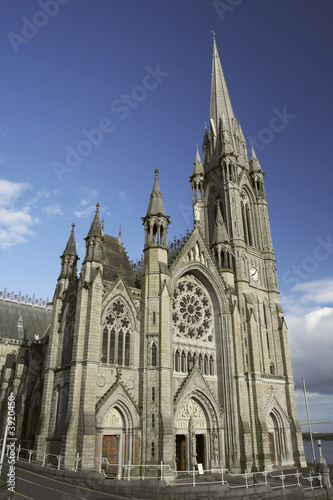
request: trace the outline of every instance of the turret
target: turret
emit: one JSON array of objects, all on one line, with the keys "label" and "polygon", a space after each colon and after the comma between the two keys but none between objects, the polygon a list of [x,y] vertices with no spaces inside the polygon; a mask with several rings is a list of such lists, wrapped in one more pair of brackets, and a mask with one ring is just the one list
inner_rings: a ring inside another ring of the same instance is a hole
[{"label": "turret", "polygon": [[87,237],[85,238],[86,244],[86,251],[85,258],[83,264],[87,262],[102,262],[102,252],[103,232],[101,224],[99,217],[99,208],[100,206],[98,202],[96,205],[96,212],[89,231]]},{"label": "turret", "polygon": [[209,140],[207,128],[207,126],[205,123],[205,129],[204,133],[203,144],[202,148],[204,165],[206,165],[210,158]]},{"label": "turret", "polygon": [[167,242],[168,226],[170,223],[169,218],[166,214],[163,201],[163,196],[160,189],[158,176],[159,172],[158,169],[155,169],[155,179],[153,188],[151,193],[146,216],[142,218],[145,229],[145,243],[144,249],[151,247],[161,247],[167,250]]},{"label": "turret", "polygon": [[190,177],[190,181],[192,185],[193,195],[193,210],[194,226],[198,225],[202,221],[203,215],[202,210],[203,206],[204,192],[204,171],[199,152],[197,146],[196,157],[193,166],[193,171]]},{"label": "turret", "polygon": [[61,271],[58,279],[69,279],[76,276],[77,271],[77,267],[76,265],[79,258],[76,251],[76,244],[74,234],[74,229],[75,225],[73,222],[71,232],[63,254],[61,256]]},{"label": "turret", "polygon": [[[143,415],[148,415],[148,411],[160,416],[153,428],[149,425],[148,419],[144,419],[142,437],[143,446],[142,455],[143,461],[149,457],[150,463],[158,463],[162,460],[166,463],[173,465],[172,455],[166,451],[172,449],[164,443],[173,443],[174,439],[172,430],[173,412],[171,375],[172,355],[170,336],[171,331],[170,298],[168,287],[166,284],[169,279],[168,274],[168,257],[167,238],[169,219],[165,211],[158,176],[159,172],[156,168],[154,184],[150,197],[146,216],[142,218],[145,231],[144,260],[144,271],[141,282],[141,322],[140,365],[145,368],[139,370],[142,399],[140,403]],[[144,396],[150,393],[154,387],[154,397],[149,399]],[[156,446],[155,456],[151,457],[151,449]]]},{"label": "turret", "polygon": [[256,155],[252,144],[251,147],[251,157],[249,162],[250,170],[250,174],[255,192],[258,198],[266,198],[265,192],[264,185],[264,173],[261,168],[259,161]]},{"label": "turret", "polygon": [[230,242],[230,238],[225,224],[223,218],[220,205],[220,200],[219,197],[216,201],[216,216],[214,228],[212,244],[211,246],[216,258],[219,267],[226,281],[229,285],[234,286],[234,257],[232,248]]}]

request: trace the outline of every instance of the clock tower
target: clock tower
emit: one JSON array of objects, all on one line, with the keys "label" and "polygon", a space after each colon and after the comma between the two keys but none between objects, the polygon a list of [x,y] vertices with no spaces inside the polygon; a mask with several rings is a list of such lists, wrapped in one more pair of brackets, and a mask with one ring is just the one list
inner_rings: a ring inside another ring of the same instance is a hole
[{"label": "clock tower", "polygon": [[[252,453],[256,461],[269,464],[269,456],[279,457],[278,461],[281,465],[290,460],[291,444],[287,445],[287,433],[293,444],[295,462],[304,462],[301,431],[297,418],[293,379],[286,323],[280,302],[278,285],[265,190],[265,176],[252,145],[247,144],[240,124],[234,113],[214,37],[209,125],[205,127],[202,150],[203,154],[202,169],[198,152],[196,157],[192,176],[193,196],[194,226],[199,228],[214,257],[221,276],[228,290],[233,307],[232,322],[234,330],[232,340],[235,356],[235,364],[232,368],[235,385],[234,389],[239,403],[233,408],[240,421],[239,438],[243,443],[245,456],[240,458],[242,463],[248,462],[246,448],[252,439]],[[279,411],[270,411],[274,404],[281,405]]]}]

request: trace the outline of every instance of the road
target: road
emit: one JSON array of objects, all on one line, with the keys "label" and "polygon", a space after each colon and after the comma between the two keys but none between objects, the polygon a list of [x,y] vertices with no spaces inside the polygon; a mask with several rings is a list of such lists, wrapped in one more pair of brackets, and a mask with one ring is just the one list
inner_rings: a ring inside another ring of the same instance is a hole
[{"label": "road", "polygon": [[[93,490],[86,488],[68,484],[61,481],[57,480],[16,467],[15,490],[14,500],[20,500],[24,499],[33,500],[124,500],[125,497],[113,495]],[[2,476],[3,478],[7,474],[7,470],[4,465]]]}]

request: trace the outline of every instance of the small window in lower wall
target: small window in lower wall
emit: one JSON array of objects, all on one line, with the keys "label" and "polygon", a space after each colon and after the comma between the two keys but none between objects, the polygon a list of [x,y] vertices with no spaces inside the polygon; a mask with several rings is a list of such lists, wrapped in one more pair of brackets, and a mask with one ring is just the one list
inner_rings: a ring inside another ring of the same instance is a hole
[{"label": "small window in lower wall", "polygon": [[157,348],[155,343],[153,343],[151,349],[151,366],[156,367],[157,363]]}]

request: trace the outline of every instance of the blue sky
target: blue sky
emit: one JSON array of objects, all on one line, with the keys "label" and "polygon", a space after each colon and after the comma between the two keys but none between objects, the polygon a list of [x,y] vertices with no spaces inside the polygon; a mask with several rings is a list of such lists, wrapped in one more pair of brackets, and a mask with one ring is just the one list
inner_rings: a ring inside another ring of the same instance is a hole
[{"label": "blue sky", "polygon": [[[201,149],[205,122],[209,117],[212,40],[211,30],[215,30],[217,43],[234,110],[241,124],[246,139],[252,140],[266,177],[266,189],[282,302],[288,321],[296,387],[301,389],[301,378],[305,377],[313,407],[313,418],[333,418],[333,370],[332,366],[333,280],[332,182],[333,178],[331,144],[332,140],[333,36],[331,28],[333,6],[330,0],[294,0],[288,3],[277,0],[174,1],[84,0],[1,0],[0,5],[0,146],[0,288],[51,299],[60,267],[60,258],[74,221],[78,251],[82,262],[84,254],[84,239],[90,226],[96,202],[100,203],[106,234],[117,235],[121,224],[123,241],[130,258],[140,258],[143,245],[143,229],[140,217],[145,215],[156,168],[160,169],[160,183],[167,213],[171,217],[170,239],[192,228],[190,176],[197,143]],[[297,391],[301,419],[305,419],[301,392]],[[276,115],[280,117],[278,130],[273,126]]]}]

